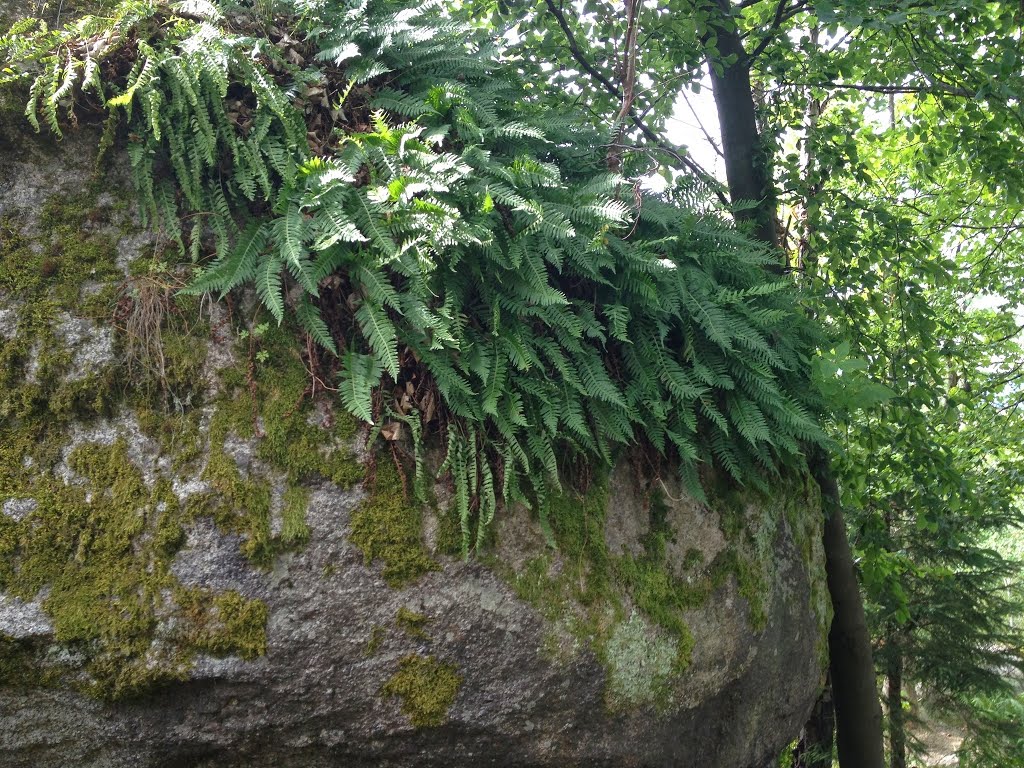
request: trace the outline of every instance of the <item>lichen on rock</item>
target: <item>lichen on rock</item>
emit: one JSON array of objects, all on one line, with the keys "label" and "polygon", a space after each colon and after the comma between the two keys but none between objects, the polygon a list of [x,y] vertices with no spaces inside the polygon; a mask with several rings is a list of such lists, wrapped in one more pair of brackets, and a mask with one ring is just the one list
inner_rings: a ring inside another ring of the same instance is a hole
[{"label": "lichen on rock", "polygon": [[653,704],[667,706],[671,688],[670,683],[675,673],[678,651],[676,644],[650,626],[642,617],[635,613],[625,621],[618,624],[607,641],[604,654],[608,671],[609,701],[612,707],[635,707]]},{"label": "lichen on rock", "polygon": [[[327,428],[311,419],[302,361],[245,377],[230,365],[213,381],[205,371],[211,326],[201,318],[199,300],[174,293],[182,284],[179,267],[161,258],[156,236],[140,231],[116,184],[102,188],[90,179],[88,153],[65,166],[65,181],[81,181],[77,194],[50,193],[28,158],[11,177],[19,180],[0,206],[0,422],[5,438],[0,446],[0,598],[12,620],[3,622],[0,671],[7,684],[69,684],[103,699],[124,698],[187,677],[196,657],[206,655],[254,658],[265,653],[267,609],[260,597],[180,582],[175,562],[198,518],[208,515],[242,537],[241,545],[254,560],[268,566],[274,553],[302,546],[309,534],[304,521],[310,491],[302,484],[323,476],[345,487],[363,474],[347,447],[351,424],[344,417]],[[254,453],[276,483],[240,472],[223,458],[224,440],[254,438],[254,423],[262,432]],[[202,504],[211,488],[222,493],[216,505]],[[193,476],[205,465],[207,480],[196,489]],[[273,514],[281,516],[279,530],[271,532]],[[222,477],[233,471],[230,488]],[[26,622],[29,611],[40,620]]]}]

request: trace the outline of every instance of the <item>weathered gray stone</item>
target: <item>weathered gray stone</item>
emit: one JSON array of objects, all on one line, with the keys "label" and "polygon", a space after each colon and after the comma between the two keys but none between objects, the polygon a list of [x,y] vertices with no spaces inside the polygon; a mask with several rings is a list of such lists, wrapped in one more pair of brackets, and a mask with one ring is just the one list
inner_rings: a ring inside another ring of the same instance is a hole
[{"label": "weathered gray stone", "polygon": [[21,521],[27,515],[36,509],[38,505],[35,499],[12,498],[3,502],[2,509],[3,514],[16,521]]},{"label": "weathered gray stone", "polygon": [[0,637],[5,636],[20,640],[37,637],[46,637],[52,635],[53,627],[51,622],[38,601],[25,602],[17,598],[11,598],[0,594]]},{"label": "weathered gray stone", "polygon": [[[308,481],[308,545],[276,556],[267,569],[255,568],[240,552],[245,536],[225,531],[203,514],[190,522],[170,568],[180,584],[262,600],[267,608],[267,654],[248,659],[200,654],[190,660],[182,680],[165,682],[134,696],[106,703],[77,690],[50,688],[37,679],[0,678],[0,764],[8,768],[169,768],[173,767],[322,768],[338,766],[660,766],[730,768],[765,766],[798,731],[820,687],[822,634],[828,624],[817,508],[812,498],[749,502],[742,512],[747,535],[741,542],[728,542],[718,511],[691,498],[674,482],[640,478],[623,465],[610,480],[603,530],[611,557],[642,556],[651,526],[648,502],[653,489],[666,498],[665,569],[675,579],[698,581],[730,546],[745,560],[764,606],[762,627],[734,575],[727,576],[702,602],[681,613],[693,637],[692,661],[684,670],[674,668],[677,641],[621,590],[597,620],[604,634],[597,641],[578,629],[584,607],[570,603],[559,609],[526,602],[512,584],[537,557],[550,558],[549,579],[568,572],[567,554],[550,551],[539,526],[525,510],[507,510],[498,527],[492,560],[466,562],[437,553],[438,516],[427,513],[423,535],[441,568],[397,589],[385,583],[380,562],[368,564],[348,536],[352,513],[367,499],[364,489],[341,489],[324,480]],[[91,169],[91,137],[70,135],[59,149],[32,136],[0,157],[0,214],[24,215],[29,225],[45,200],[66,184],[82,186]],[[109,446],[122,439],[148,484],[165,477],[180,500],[200,496],[211,488],[200,476],[207,456],[181,473],[128,411],[111,418],[73,425],[64,454],[84,442]],[[411,653],[452,665],[461,681],[442,725],[415,728],[397,698],[381,693]],[[27,602],[0,593],[0,645],[39,650],[49,666],[75,672],[91,650],[59,643],[44,597]],[[60,325],[79,369],[116,363],[113,331],[72,316]],[[275,515],[280,512],[284,478],[261,462],[250,439],[229,435],[224,449],[244,476],[262,477],[272,484]],[[205,368],[214,395],[216,371],[234,362],[230,332],[216,308]],[[149,241],[147,233],[118,233],[119,264],[126,266]],[[158,659],[174,639],[173,619],[162,616],[145,659]],[[13,337],[13,297],[0,297],[0,336]],[[4,499],[4,515],[18,520],[38,510]],[[402,626],[400,611],[425,617],[421,633]],[[64,462],[55,469],[59,482],[80,482]],[[21,134],[0,126],[0,146],[11,146]],[[205,441],[209,440],[210,412],[198,419]]]}]

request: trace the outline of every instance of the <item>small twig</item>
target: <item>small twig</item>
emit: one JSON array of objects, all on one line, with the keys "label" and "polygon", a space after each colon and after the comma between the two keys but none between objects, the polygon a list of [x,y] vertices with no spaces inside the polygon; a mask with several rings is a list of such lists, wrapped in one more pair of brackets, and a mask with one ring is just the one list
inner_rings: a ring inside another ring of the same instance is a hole
[{"label": "small twig", "polygon": [[[673,145],[653,131],[631,108],[628,116],[645,138],[679,165],[691,171],[695,176],[712,190],[723,206],[728,207],[730,203],[722,185],[715,177],[686,155],[684,150]],[[616,85],[587,59],[579,45],[576,38],[561,9],[551,0],[545,0],[546,5],[555,18],[565,37],[568,48],[573,57],[585,71],[589,74],[611,95],[621,100],[622,94]]]},{"label": "small twig", "polygon": [[[773,20],[769,27],[766,31],[762,40],[747,57],[748,62],[757,58],[767,47],[774,38],[776,33],[783,21],[789,0],[779,0]],[[804,3],[798,2],[797,6],[798,8]]]},{"label": "small twig", "polygon": [[616,133],[608,152],[607,167],[615,174],[621,169],[622,151],[619,145],[623,136],[626,118],[632,114],[635,95],[636,54],[636,41],[640,3],[636,0],[625,0],[627,19],[626,37],[624,43],[622,70],[621,106],[616,119]]}]

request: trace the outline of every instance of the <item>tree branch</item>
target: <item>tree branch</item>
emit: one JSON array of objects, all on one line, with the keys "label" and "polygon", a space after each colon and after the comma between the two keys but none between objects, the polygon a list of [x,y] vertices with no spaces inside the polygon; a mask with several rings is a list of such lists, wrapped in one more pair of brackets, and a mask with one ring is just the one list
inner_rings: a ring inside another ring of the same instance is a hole
[{"label": "tree branch", "polygon": [[[779,0],[774,17],[772,22],[766,31],[762,40],[747,57],[747,61],[752,61],[758,57],[767,47],[772,40],[783,21],[783,18],[790,0]],[[798,7],[804,3],[798,2]]]},{"label": "tree branch", "polygon": [[681,93],[686,104],[697,123],[697,125],[710,145],[719,157],[724,158],[724,152],[717,141],[713,138],[704,125],[698,113],[689,100],[689,99],[684,89]]},{"label": "tree branch", "polygon": [[607,166],[614,174],[621,170],[622,150],[621,142],[625,127],[625,120],[633,111],[636,65],[636,42],[639,12],[642,0],[625,0],[627,19],[626,35],[624,45],[622,67],[622,86],[621,107],[616,118],[616,133],[609,147],[607,158]]},{"label": "tree branch", "polygon": [[[668,155],[674,162],[688,170],[711,189],[723,206],[729,207],[730,203],[722,185],[715,177],[686,155],[684,150],[673,145],[650,128],[635,112],[631,107],[628,114],[631,121],[644,137],[654,145],[656,149]],[[589,61],[580,46],[560,7],[555,4],[554,0],[545,0],[547,6],[564,34],[569,51],[580,67],[598,82],[608,94],[618,99],[622,99],[622,93],[615,84]]]},{"label": "tree branch", "polygon": [[555,18],[565,37],[570,51],[574,59],[611,95],[621,99],[621,94],[616,85],[599,70],[591,64],[580,47],[573,32],[566,19],[562,10],[551,0],[546,0],[546,4],[549,10]]}]

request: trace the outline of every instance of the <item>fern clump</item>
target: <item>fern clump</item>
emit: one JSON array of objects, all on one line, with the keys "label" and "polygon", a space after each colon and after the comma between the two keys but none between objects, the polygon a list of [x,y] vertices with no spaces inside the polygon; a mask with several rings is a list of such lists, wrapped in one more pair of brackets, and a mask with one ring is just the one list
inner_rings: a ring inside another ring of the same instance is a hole
[{"label": "fern clump", "polygon": [[520,501],[543,509],[567,455],[610,464],[617,449],[641,441],[673,460],[694,484],[700,463],[716,463],[739,481],[761,483],[784,463],[799,462],[803,443],[820,440],[806,363],[813,333],[797,306],[788,281],[767,271],[770,254],[728,226],[669,197],[642,195],[603,168],[602,139],[573,114],[531,104],[524,86],[490,40],[425,3],[323,0],[279,2],[272,20],[201,0],[176,4],[129,0],[105,19],[85,19],[58,33],[38,29],[39,51],[21,43],[13,70],[34,74],[27,114],[61,132],[60,109],[86,97],[99,100],[112,137],[121,124],[145,213],[204,266],[189,291],[221,293],[249,283],[278,322],[290,312],[327,353],[337,355],[340,400],[349,411],[370,424],[407,425],[417,444],[417,477],[422,477],[421,434],[441,433],[467,548],[480,539],[500,502]]}]

